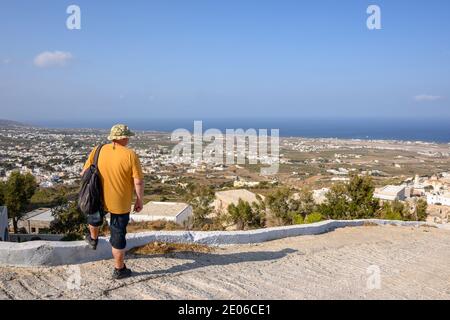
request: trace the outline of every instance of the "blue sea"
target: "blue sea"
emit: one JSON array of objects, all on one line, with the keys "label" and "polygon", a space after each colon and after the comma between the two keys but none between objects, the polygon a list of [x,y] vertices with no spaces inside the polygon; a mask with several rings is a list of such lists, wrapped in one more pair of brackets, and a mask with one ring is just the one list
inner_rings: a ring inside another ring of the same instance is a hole
[{"label": "blue sea", "polygon": [[359,139],[373,139],[434,142],[450,143],[450,121],[446,119],[375,119],[371,118],[357,119],[281,119],[247,119],[150,119],[146,120],[140,119],[119,120],[121,119],[77,121],[46,121],[36,122],[32,124],[53,128],[91,128],[108,129],[115,123],[126,123],[132,129],[170,132],[179,128],[184,128],[192,132],[195,120],[203,120],[203,130],[214,128],[222,130],[239,128],[246,129],[252,128],[257,129],[280,129],[280,136],[287,137],[328,138]]}]

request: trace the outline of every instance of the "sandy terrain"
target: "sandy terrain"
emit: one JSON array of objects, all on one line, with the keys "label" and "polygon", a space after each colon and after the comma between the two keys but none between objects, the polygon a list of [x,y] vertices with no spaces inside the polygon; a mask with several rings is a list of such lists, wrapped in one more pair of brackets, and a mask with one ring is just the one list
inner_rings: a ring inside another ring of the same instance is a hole
[{"label": "sandy terrain", "polygon": [[[223,248],[209,254],[179,253],[166,255],[130,256],[127,264],[136,272],[134,277],[120,281],[110,280],[112,261],[103,261],[79,265],[81,284],[79,289],[74,285],[67,287],[67,280],[76,278],[77,267],[23,268],[0,267],[0,299],[77,299],[81,298],[98,299],[307,299],[439,299],[450,299],[450,231],[432,228],[375,227],[341,228],[328,234],[289,238],[256,245],[245,245]],[[380,289],[369,289],[367,283],[370,276],[367,272],[370,265],[377,265],[381,270]]]}]

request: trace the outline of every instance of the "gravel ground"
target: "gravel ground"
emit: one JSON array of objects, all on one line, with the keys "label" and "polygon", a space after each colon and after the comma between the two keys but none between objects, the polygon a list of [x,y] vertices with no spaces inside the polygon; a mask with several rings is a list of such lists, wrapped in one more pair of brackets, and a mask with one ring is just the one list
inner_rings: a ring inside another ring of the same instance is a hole
[{"label": "gravel ground", "polygon": [[[343,228],[323,235],[294,237],[253,245],[243,245],[220,248],[211,253],[175,253],[164,255],[129,255],[127,264],[134,272],[134,277],[123,280],[111,280],[112,260],[102,261],[72,266],[30,268],[0,267],[0,299],[450,299],[450,231],[427,227],[415,228],[388,226],[367,226],[352,228]],[[380,271],[379,283],[376,277],[376,270]]]}]

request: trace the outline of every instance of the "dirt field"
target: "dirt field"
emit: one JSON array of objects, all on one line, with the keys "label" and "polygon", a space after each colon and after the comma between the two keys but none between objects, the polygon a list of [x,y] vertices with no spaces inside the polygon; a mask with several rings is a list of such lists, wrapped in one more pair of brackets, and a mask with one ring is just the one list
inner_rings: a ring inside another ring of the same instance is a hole
[{"label": "dirt field", "polygon": [[[127,264],[134,272],[134,277],[119,281],[110,280],[112,261],[102,261],[71,267],[33,268],[22,268],[0,267],[0,299],[198,299],[450,299],[450,231],[431,228],[407,228],[390,226],[382,227],[368,226],[340,229],[323,235],[295,237],[254,245],[234,246],[218,249],[211,253],[173,253],[166,255],[130,255]],[[380,271],[379,290],[375,279],[377,267]],[[75,279],[78,271],[81,280],[79,288]]]}]

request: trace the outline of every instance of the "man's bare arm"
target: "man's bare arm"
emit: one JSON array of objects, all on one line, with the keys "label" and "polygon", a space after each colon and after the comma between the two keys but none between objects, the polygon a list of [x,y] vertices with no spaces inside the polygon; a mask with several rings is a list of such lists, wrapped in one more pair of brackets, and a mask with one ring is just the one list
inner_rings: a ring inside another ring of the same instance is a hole
[{"label": "man's bare arm", "polygon": [[136,196],[136,200],[135,204],[134,209],[135,212],[139,212],[141,211],[143,207],[144,187],[144,180],[135,178],[134,180],[134,184]]}]

